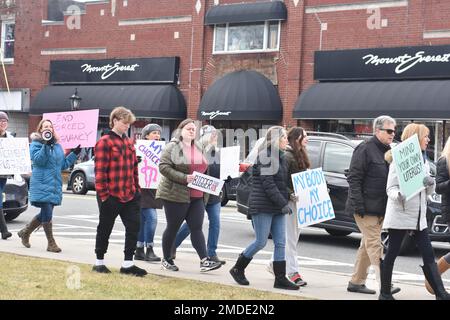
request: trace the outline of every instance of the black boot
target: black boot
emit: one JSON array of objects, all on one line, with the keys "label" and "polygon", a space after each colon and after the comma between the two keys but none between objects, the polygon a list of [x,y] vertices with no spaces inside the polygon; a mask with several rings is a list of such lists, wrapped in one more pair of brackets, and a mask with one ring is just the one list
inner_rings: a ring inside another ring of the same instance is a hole
[{"label": "black boot", "polygon": [[426,279],[432,288],[435,294],[436,298],[436,300],[450,300],[450,295],[446,290],[444,287],[443,282],[438,270],[437,265],[434,261],[433,263],[429,263],[424,265],[425,266],[421,266]]},{"label": "black boot", "polygon": [[154,253],[153,248],[152,246],[148,246],[146,250],[145,259],[145,261],[156,262],[162,261],[161,260],[161,258],[159,257]]},{"label": "black boot", "polygon": [[286,277],[286,261],[273,261],[273,268],[275,276],[274,287],[275,288],[290,290],[299,290],[299,286],[292,282],[288,279]]},{"label": "black boot", "polygon": [[392,281],[392,277],[393,265],[389,265],[384,263],[384,262],[381,258],[380,261],[380,280],[381,284],[380,289],[379,300],[395,300],[395,299],[392,294],[392,287],[391,283]]},{"label": "black boot", "polygon": [[245,269],[248,265],[252,259],[253,258],[247,258],[241,253],[238,258],[238,259],[236,263],[230,271],[229,271],[233,278],[238,284],[243,285],[249,285],[249,282],[245,276],[245,272],[244,274]]},{"label": "black boot", "polygon": [[12,236],[12,234],[8,231],[6,223],[4,216],[3,209],[0,209],[0,230],[2,239],[6,240],[8,238]]},{"label": "black boot", "polygon": [[135,252],[134,259],[135,260],[140,260],[145,261],[145,256],[144,247],[137,247]]}]

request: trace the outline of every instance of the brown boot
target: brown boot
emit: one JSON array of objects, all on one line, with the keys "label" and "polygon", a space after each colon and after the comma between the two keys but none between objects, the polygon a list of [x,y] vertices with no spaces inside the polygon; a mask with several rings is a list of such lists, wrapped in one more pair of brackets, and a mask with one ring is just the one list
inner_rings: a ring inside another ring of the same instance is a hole
[{"label": "brown boot", "polygon": [[41,225],[40,221],[36,218],[38,217],[36,215],[25,227],[18,232],[18,236],[22,239],[22,243],[25,247],[30,248],[31,246],[29,242],[29,240],[31,233]]},{"label": "brown boot", "polygon": [[42,224],[48,241],[48,244],[47,251],[52,252],[58,253],[62,251],[61,250],[57,245],[53,236],[52,229],[52,223],[50,220],[50,222]]},{"label": "brown boot", "polygon": [[[444,273],[450,268],[450,264],[443,258],[445,257],[441,257],[437,263],[437,267],[440,275]],[[434,295],[435,294],[434,291],[428,281],[426,279],[425,284],[426,288],[428,292]]]}]

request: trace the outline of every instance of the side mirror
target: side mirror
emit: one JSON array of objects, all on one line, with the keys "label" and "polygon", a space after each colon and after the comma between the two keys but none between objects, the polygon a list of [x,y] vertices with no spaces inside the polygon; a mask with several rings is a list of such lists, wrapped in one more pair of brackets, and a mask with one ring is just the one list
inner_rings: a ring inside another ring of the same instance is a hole
[{"label": "side mirror", "polygon": [[349,174],[349,169],[345,169],[344,172],[344,174],[347,178]]}]

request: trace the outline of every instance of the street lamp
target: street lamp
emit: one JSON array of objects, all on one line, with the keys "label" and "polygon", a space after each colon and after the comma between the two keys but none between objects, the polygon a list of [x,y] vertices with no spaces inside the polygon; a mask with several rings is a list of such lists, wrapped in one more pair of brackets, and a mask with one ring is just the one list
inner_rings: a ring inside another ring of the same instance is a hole
[{"label": "street lamp", "polygon": [[69,98],[71,105],[71,110],[74,111],[78,110],[80,108],[82,97],[81,99],[78,95],[77,88],[75,88],[75,91],[73,95]]}]

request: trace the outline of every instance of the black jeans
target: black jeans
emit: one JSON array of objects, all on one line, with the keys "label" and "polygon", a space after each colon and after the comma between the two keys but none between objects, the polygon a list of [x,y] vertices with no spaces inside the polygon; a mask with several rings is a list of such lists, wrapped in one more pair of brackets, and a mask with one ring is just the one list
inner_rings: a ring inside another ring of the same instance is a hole
[{"label": "black jeans", "polygon": [[[384,265],[387,267],[393,267],[395,260],[399,253],[402,241],[408,230],[389,229],[389,245],[384,260]],[[414,231],[414,238],[418,248],[422,256],[424,264],[432,263],[435,262],[435,258],[433,249],[429,237],[428,231],[429,230],[425,229],[421,231]]]},{"label": "black jeans", "polygon": [[119,214],[125,228],[125,247],[124,252],[125,260],[133,260],[133,256],[135,252],[138,234],[140,226],[140,198],[136,197],[130,201],[125,203],[120,202],[117,198],[111,196],[104,202],[99,204],[100,213],[99,222],[97,229],[95,251],[97,258],[102,260],[108,248],[109,240],[116,219]]},{"label": "black jeans", "polygon": [[203,198],[191,198],[191,203],[179,203],[163,200],[163,204],[166,217],[167,225],[162,237],[162,245],[164,258],[167,259],[171,256],[171,250],[174,246],[176,235],[185,219],[191,232],[191,242],[201,260],[207,256],[207,255],[205,238],[202,229],[205,208]]}]

